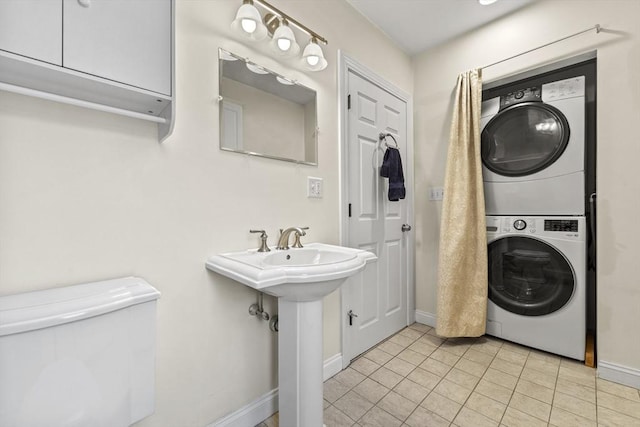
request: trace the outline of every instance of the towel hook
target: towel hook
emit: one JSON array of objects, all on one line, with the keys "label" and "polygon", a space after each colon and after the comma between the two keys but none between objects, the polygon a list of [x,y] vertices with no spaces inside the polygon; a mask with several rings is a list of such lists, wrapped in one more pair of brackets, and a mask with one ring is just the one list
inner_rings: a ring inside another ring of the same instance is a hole
[{"label": "towel hook", "polygon": [[[385,144],[388,148],[392,148],[399,149],[398,144],[395,138],[392,134],[388,133],[384,134],[386,133],[381,132],[379,135],[379,140],[382,141],[384,140]],[[389,145],[389,144],[386,140],[387,135],[393,139],[395,146],[395,147]]]}]

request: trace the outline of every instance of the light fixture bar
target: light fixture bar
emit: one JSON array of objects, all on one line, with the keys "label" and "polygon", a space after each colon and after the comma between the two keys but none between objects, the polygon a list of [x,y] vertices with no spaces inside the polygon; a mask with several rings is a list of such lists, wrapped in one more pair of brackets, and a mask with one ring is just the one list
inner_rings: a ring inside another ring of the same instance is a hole
[{"label": "light fixture bar", "polygon": [[259,4],[269,11],[278,15],[282,18],[287,20],[288,22],[296,27],[302,31],[315,38],[319,41],[326,45],[328,44],[328,41],[323,37],[318,34],[291,17],[269,3],[264,0],[253,0],[253,2]]}]

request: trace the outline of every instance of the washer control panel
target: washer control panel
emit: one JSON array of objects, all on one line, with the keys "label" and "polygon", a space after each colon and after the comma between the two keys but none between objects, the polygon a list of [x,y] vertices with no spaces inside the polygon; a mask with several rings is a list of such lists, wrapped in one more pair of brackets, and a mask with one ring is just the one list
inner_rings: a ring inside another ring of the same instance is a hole
[{"label": "washer control panel", "polygon": [[579,232],[578,225],[578,220],[544,220],[544,231],[571,232]]},{"label": "washer control panel", "polygon": [[546,236],[574,240],[583,240],[585,237],[585,217],[520,217],[498,216],[486,216],[486,228],[487,234],[496,235],[504,234],[527,235],[535,235],[538,239]]}]

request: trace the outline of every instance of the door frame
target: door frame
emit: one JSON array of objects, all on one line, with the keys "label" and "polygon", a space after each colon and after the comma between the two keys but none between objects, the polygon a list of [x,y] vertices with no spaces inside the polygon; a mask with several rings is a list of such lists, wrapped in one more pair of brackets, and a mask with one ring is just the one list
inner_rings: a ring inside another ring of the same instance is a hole
[{"label": "door frame", "polygon": [[[413,230],[407,234],[408,255],[407,266],[407,326],[415,322],[415,257],[414,190],[413,149],[413,99],[411,95],[386,80],[375,72],[341,50],[338,50],[338,93],[340,164],[339,224],[340,244],[346,246],[348,242],[349,230],[348,207],[349,194],[348,153],[348,114],[347,103],[348,75],[351,71],[406,103],[407,109],[406,133],[407,159],[403,160],[404,174],[407,182],[405,199],[407,203],[407,223],[411,225]],[[350,362],[349,358],[344,357],[349,344],[346,338],[346,314],[349,303],[347,294],[341,286],[340,297],[340,324],[342,360],[342,369],[346,368]]]}]

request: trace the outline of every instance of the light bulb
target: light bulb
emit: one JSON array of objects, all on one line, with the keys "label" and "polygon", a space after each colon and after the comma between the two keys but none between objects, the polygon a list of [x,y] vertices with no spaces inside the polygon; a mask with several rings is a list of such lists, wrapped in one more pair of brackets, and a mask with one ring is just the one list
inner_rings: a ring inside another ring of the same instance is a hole
[{"label": "light bulb", "polygon": [[251,33],[255,32],[255,31],[257,27],[257,23],[252,19],[246,19],[246,18],[241,20],[241,25],[243,30],[246,32],[251,34]]},{"label": "light bulb", "polygon": [[288,51],[291,47],[291,40],[284,38],[278,38],[277,41],[278,48],[283,51]]},{"label": "light bulb", "polygon": [[322,51],[315,38],[312,38],[308,44],[305,48],[303,52],[304,66],[311,71],[319,71],[324,70],[327,66],[327,62]]}]

